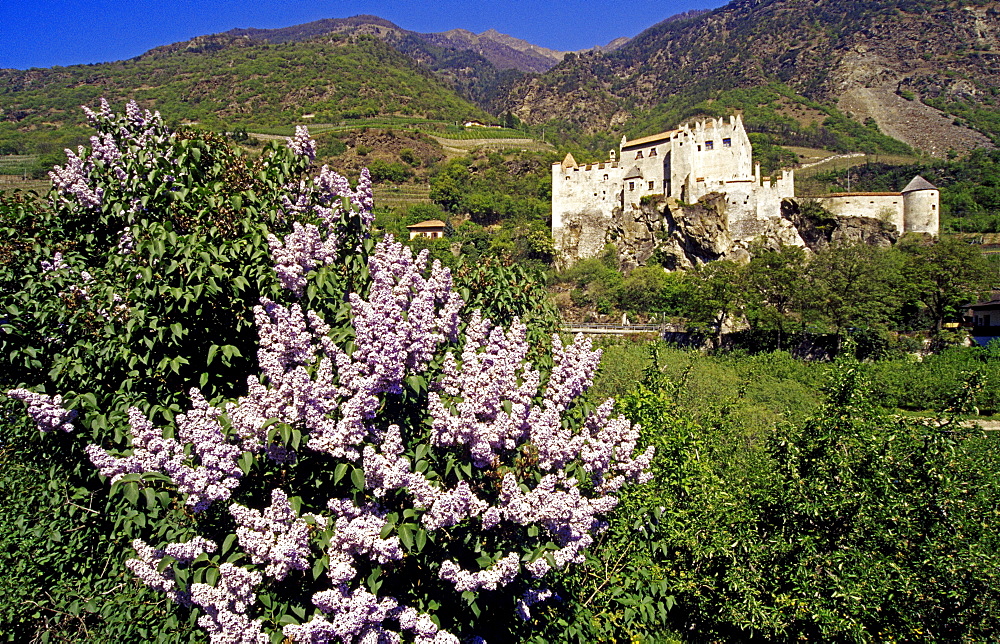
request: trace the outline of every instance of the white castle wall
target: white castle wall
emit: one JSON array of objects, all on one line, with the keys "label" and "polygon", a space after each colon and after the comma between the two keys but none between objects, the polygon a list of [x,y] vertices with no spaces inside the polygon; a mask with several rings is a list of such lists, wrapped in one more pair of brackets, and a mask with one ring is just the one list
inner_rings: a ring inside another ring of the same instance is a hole
[{"label": "white castle wall", "polygon": [[817,203],[832,214],[839,216],[863,217],[883,220],[894,225],[900,233],[905,230],[905,209],[904,198],[901,193],[838,193],[815,198]]},{"label": "white castle wall", "polygon": [[617,162],[610,160],[606,162],[581,166],[577,164],[570,154],[565,160],[552,166],[552,225],[553,237],[557,250],[574,249],[580,257],[595,256],[602,251],[605,243],[605,231],[611,222],[614,208],[621,206],[622,170]]}]

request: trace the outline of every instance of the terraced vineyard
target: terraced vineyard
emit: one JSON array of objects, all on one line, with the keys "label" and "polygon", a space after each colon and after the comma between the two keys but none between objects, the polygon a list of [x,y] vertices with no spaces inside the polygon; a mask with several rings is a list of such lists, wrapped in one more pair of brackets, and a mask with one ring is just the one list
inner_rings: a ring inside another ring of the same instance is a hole
[{"label": "terraced vineyard", "polygon": [[[369,128],[401,129],[414,131],[451,140],[512,139],[524,139],[527,135],[522,131],[504,128],[476,127],[463,127],[451,122],[408,117],[376,117],[376,118],[344,120],[337,123],[306,123],[312,135],[328,132],[343,132]],[[249,126],[248,130],[254,134],[269,137],[287,137],[293,135],[295,124],[275,127]]]},{"label": "terraced vineyard", "polygon": [[392,185],[374,185],[374,196],[376,205],[397,209],[404,208],[417,204],[432,202],[429,196],[430,187],[426,184],[405,184],[400,186]]},{"label": "terraced vineyard", "polygon": [[20,175],[33,169],[38,160],[38,155],[0,155],[0,175]]}]

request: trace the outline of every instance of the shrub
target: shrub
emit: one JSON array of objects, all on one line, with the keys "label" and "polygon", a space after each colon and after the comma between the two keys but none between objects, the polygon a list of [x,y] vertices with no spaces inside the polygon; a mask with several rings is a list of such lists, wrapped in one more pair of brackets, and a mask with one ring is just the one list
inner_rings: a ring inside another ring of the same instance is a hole
[{"label": "shrub", "polygon": [[[49,445],[55,461],[48,475],[50,495],[62,498],[65,478],[75,498],[103,499],[115,522],[112,541],[102,532],[108,525],[93,518],[75,538],[77,557],[99,544],[122,584],[122,546],[130,540],[135,555],[124,564],[149,588],[164,593],[175,606],[156,610],[167,619],[161,635],[168,640],[195,617],[212,642],[391,640],[406,631],[419,641],[458,642],[454,633],[509,639],[531,633],[538,615],[551,612],[564,568],[582,561],[626,481],[645,481],[652,452],[635,453],[639,429],[612,414],[612,405],[580,402],[600,357],[582,337],[566,345],[553,336],[551,367],[541,370],[528,360],[527,328],[516,319],[503,329],[475,312],[465,317],[449,271],[387,237],[375,245],[366,233],[372,221],[370,183],[364,174],[356,190],[326,167],[311,180],[291,181],[280,173],[303,173],[316,152],[303,128],[282,149],[274,147],[257,178],[270,189],[241,191],[227,230],[246,242],[255,280],[231,278],[237,292],[252,291],[256,306],[220,287],[230,317],[250,318],[255,337],[228,344],[224,327],[208,327],[209,339],[190,332],[190,307],[206,287],[228,276],[208,248],[194,257],[208,265],[180,267],[186,245],[216,229],[207,222],[221,205],[213,172],[241,166],[239,158],[203,168],[200,160],[216,153],[211,144],[196,154],[154,116],[130,103],[126,117],[115,116],[105,103],[93,118],[100,132],[90,153],[82,151],[56,172],[51,219],[64,218],[66,231],[83,231],[83,242],[51,256],[48,243],[19,251],[18,261],[33,274],[27,291],[44,299],[35,317],[17,304],[24,292],[4,301],[8,327],[23,341],[41,337],[43,344],[14,346],[18,372],[34,379],[7,392],[24,403],[44,437],[24,436],[24,423],[10,424],[16,442]],[[66,346],[104,365],[125,363],[127,386],[86,369],[38,371],[46,361],[67,365]],[[142,217],[165,218],[195,208],[186,199],[204,197],[186,221],[184,238],[155,218],[121,233],[121,227]],[[16,635],[45,631],[21,608],[5,618]],[[138,318],[154,330],[148,342],[129,346],[121,341]],[[116,631],[124,633],[141,606],[127,600]],[[44,608],[75,616],[81,608],[54,598]],[[101,588],[103,574],[84,564],[90,589]],[[272,205],[247,222],[241,204]],[[230,359],[219,386],[213,361],[220,356]],[[179,272],[189,282],[165,291],[161,284]],[[170,315],[153,318],[143,309],[159,302]],[[107,494],[86,459],[112,484]],[[160,162],[172,172],[172,181],[155,172]],[[257,358],[233,366],[233,358],[255,353]],[[17,223],[25,235],[33,224],[27,216]],[[95,593],[87,605],[105,613]],[[35,390],[66,392],[66,400]]]}]

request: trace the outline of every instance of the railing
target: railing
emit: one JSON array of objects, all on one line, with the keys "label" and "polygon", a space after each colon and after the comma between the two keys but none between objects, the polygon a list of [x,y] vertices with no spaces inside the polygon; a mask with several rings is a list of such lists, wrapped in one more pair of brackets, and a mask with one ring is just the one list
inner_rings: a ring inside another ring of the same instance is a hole
[{"label": "railing", "polygon": [[641,333],[672,333],[683,332],[687,330],[684,326],[672,324],[635,324],[627,325],[603,323],[581,323],[577,324],[562,324],[563,331],[573,333],[616,334]]}]

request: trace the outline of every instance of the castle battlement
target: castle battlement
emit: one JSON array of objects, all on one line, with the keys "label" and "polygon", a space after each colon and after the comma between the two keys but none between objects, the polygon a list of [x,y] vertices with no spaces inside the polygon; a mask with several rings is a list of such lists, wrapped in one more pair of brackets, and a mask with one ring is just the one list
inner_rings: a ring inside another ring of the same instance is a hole
[{"label": "castle battlement", "polygon": [[[552,164],[552,229],[556,247],[579,258],[599,255],[607,241],[606,231],[616,216],[637,219],[644,197],[662,197],[684,203],[694,203],[712,193],[725,195],[727,225],[736,242],[750,241],[764,228],[763,224],[781,219],[781,201],[795,198],[794,170],[782,170],[780,176],[762,177],[759,163],[753,163],[752,147],[739,113],[727,118],[708,118],[689,121],[671,130],[631,140],[623,136],[618,151],[611,150],[607,161],[579,165],[570,153],[561,162]],[[824,196],[821,202],[837,214],[857,212],[855,216],[876,217],[895,224],[899,232],[938,232],[938,190],[918,176],[900,193],[895,193],[896,202],[883,204],[880,196],[862,209],[845,196]]]}]

